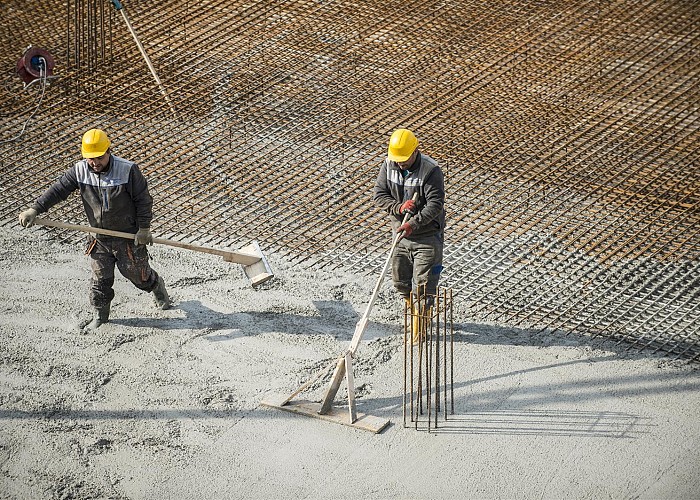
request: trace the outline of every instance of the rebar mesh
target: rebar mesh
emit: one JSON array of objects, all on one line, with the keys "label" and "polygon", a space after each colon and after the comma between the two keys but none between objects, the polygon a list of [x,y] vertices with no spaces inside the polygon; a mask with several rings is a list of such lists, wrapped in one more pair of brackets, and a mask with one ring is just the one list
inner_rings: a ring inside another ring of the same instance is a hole
[{"label": "rebar mesh", "polygon": [[[138,162],[149,179],[156,203],[155,234],[176,235],[205,243],[238,247],[253,238],[303,264],[378,273],[390,242],[387,222],[371,202],[373,183],[390,133],[399,126],[415,130],[423,151],[439,161],[446,175],[448,220],[443,283],[454,290],[458,307],[473,319],[558,334],[580,334],[618,339],[631,347],[668,353],[687,360],[700,360],[699,242],[699,5],[691,1],[370,1],[126,1],[122,2],[180,117],[176,120],[123,21],[107,0],[70,0],[64,4],[29,0],[7,0],[0,5],[0,61],[4,84],[0,94],[3,118],[0,124],[1,224],[16,225],[17,214],[77,158],[81,133],[94,126],[107,129],[117,154]],[[50,50],[56,61],[56,75],[22,137],[14,140],[37,102],[40,84],[24,90],[14,71],[16,61],[29,44]],[[85,223],[78,197],[52,210],[51,216],[68,222]],[[59,238],[78,238],[57,230]]]}]

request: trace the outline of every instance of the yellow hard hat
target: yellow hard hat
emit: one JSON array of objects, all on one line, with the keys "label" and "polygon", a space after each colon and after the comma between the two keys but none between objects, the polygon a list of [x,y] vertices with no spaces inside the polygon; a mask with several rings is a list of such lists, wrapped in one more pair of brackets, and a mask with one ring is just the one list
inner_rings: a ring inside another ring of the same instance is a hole
[{"label": "yellow hard hat", "polygon": [[405,162],[412,154],[418,146],[418,141],[414,134],[410,130],[404,129],[397,129],[392,134],[389,143],[387,156],[389,160],[397,162]]},{"label": "yellow hard hat", "polygon": [[95,158],[104,155],[110,146],[110,141],[105,132],[99,129],[93,129],[86,131],[82,138],[82,145],[81,149],[83,158]]}]

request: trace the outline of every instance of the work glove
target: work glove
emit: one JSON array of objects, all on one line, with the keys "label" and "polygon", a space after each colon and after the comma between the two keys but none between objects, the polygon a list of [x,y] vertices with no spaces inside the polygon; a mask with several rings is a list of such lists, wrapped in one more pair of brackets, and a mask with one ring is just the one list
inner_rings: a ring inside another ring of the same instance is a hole
[{"label": "work glove", "polygon": [[406,213],[408,213],[412,216],[416,214],[417,210],[416,202],[413,199],[406,201],[400,206],[399,212],[402,216]]},{"label": "work glove", "polygon": [[34,225],[34,221],[38,214],[37,210],[30,208],[20,213],[19,217],[19,221],[22,227],[30,227]]},{"label": "work glove", "polygon": [[151,233],[149,228],[140,228],[135,235],[135,241],[134,239],[136,245],[147,245],[145,244],[152,245],[153,243],[153,237]]},{"label": "work glove", "polygon": [[401,235],[402,239],[404,237],[408,237],[412,234],[413,230],[409,223],[404,223],[398,228],[397,233]]}]

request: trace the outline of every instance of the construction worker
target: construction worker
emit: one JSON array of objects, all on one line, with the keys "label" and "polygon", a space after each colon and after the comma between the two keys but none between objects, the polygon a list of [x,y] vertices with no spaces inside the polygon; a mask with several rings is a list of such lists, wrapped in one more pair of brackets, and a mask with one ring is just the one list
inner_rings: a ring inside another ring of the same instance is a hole
[{"label": "construction worker", "polygon": [[[389,140],[387,156],[381,166],[374,189],[374,202],[388,213],[393,230],[402,235],[392,259],[392,275],[394,286],[407,302],[411,303],[411,292],[425,294],[426,305],[431,308],[436,292],[442,265],[445,220],[444,199],[445,195],[443,174],[436,161],[418,150],[418,139],[409,129],[396,129]],[[412,215],[408,222],[401,224],[406,213]],[[412,200],[414,193],[418,193],[417,201]]]},{"label": "construction worker", "polygon": [[82,160],[73,165],[26,210],[19,215],[20,225],[31,228],[37,215],[46,212],[53,206],[66,199],[72,192],[79,190],[86,215],[92,227],[135,233],[134,240],[103,235],[89,236],[86,253],[91,259],[92,276],[90,292],[90,302],[93,308],[93,318],[84,328],[94,329],[109,321],[110,305],[114,297],[115,264],[123,276],[130,280],[136,287],[147,292],[153,292],[156,306],[162,309],[170,308],[170,301],[163,279],[149,266],[149,255],[145,245],[154,243],[150,230],[153,201],[148,189],[147,181],[136,164],[111,154],[111,143],[106,133],[98,128],[86,131],[82,138]]}]

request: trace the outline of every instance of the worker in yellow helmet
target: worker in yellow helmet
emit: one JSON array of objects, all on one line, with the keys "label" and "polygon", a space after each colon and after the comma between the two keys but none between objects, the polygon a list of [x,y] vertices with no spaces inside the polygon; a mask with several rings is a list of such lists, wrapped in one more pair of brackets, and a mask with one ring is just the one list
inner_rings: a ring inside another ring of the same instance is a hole
[{"label": "worker in yellow helmet", "polygon": [[[392,278],[395,287],[405,300],[410,303],[411,292],[416,293],[419,286],[429,307],[433,302],[442,268],[445,216],[444,201],[445,195],[443,173],[435,160],[420,152],[418,139],[410,130],[401,128],[394,131],[389,140],[387,155],[381,165],[374,189],[374,202],[387,212],[394,232],[403,234],[392,259]],[[413,215],[407,223],[401,224],[406,213]],[[418,194],[417,201],[412,200],[414,193]]]},{"label": "worker in yellow helmet", "polygon": [[149,193],[147,181],[136,164],[111,154],[111,142],[104,130],[92,129],[83,134],[81,149],[83,159],[77,162],[38,198],[32,206],[19,215],[20,224],[24,227],[32,226],[38,214],[46,212],[55,205],[67,199],[72,192],[79,190],[87,219],[92,227],[136,234],[134,240],[102,235],[88,236],[86,252],[90,257],[93,272],[90,293],[90,301],[93,308],[92,321],[88,320],[81,326],[90,331],[109,321],[110,307],[114,294],[115,267],[140,290],[153,293],[157,308],[166,309],[171,305],[163,279],[149,266],[149,255],[145,245],[154,242],[150,230],[153,200]]}]

